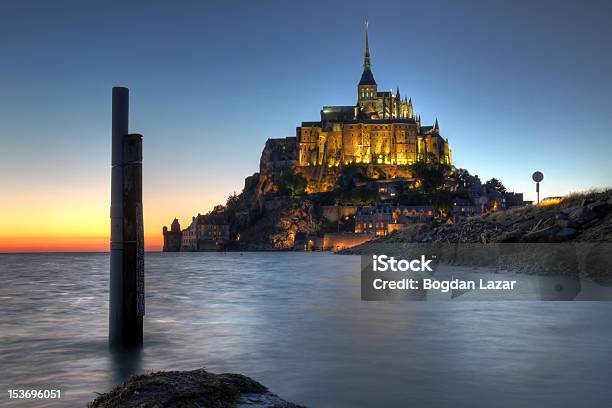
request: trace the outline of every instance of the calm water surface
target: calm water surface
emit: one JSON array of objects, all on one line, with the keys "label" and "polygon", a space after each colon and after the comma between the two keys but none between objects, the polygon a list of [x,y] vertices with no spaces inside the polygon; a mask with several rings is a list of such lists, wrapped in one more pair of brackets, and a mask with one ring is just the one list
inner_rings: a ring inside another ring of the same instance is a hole
[{"label": "calm water surface", "polygon": [[38,406],[82,406],[130,374],[158,370],[206,368],[214,372],[241,372],[258,380],[286,399],[317,407],[609,407],[612,396],[610,373],[612,366],[612,302],[360,302],[359,258],[321,253],[187,253],[165,254],[149,253],[146,259],[146,288],[145,347],[138,355],[112,354],[107,348],[108,254],[52,254],[0,255],[0,363],[1,406],[36,406],[35,402],[8,401],[8,388],[61,388],[61,401],[40,401]]}]

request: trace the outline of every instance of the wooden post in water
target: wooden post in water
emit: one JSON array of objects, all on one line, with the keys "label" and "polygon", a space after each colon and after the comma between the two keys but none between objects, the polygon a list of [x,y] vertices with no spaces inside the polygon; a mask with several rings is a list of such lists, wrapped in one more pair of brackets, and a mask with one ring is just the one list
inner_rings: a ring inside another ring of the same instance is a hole
[{"label": "wooden post in water", "polygon": [[138,134],[127,134],[123,140],[123,156],[124,160],[123,177],[123,301],[124,320],[123,327],[124,347],[142,346],[143,341],[144,289],[144,238],[142,200],[142,136]]},{"label": "wooden post in water", "polygon": [[109,324],[109,344],[113,347],[129,348],[142,346],[143,340],[144,294],[144,243],[142,201],[142,136],[138,134],[128,134],[129,98],[129,89],[116,86],[113,90],[112,161],[111,180],[111,246],[110,269]]}]

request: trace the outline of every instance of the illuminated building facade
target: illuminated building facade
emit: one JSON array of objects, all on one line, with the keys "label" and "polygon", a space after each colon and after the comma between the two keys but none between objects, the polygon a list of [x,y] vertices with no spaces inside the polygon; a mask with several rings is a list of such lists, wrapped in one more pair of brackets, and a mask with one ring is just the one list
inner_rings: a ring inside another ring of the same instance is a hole
[{"label": "illuminated building facade", "polygon": [[374,206],[364,206],[359,208],[355,216],[355,234],[370,234],[378,237],[385,236],[397,230],[403,230],[408,224],[423,223],[430,223],[433,219],[434,211],[433,207],[428,205],[418,206],[404,206],[402,205],[394,206],[390,204],[378,204]]},{"label": "illuminated building facade", "polygon": [[451,165],[452,155],[447,139],[442,138],[437,118],[433,126],[422,126],[420,116],[414,113],[412,100],[401,96],[398,86],[396,92],[379,90],[372,71],[367,28],[366,24],[365,49],[363,72],[357,87],[357,104],[350,106],[324,106],[321,112],[321,119],[317,122],[303,122],[296,132],[297,146],[297,166],[337,166],[350,163],[384,165],[409,165],[419,161],[433,161]]},{"label": "illuminated building facade", "polygon": [[192,218],[192,222],[186,229],[182,231],[180,251],[201,251],[216,250],[220,248],[230,240],[230,227],[228,222],[224,215],[216,214],[211,214],[203,215],[199,214]]}]

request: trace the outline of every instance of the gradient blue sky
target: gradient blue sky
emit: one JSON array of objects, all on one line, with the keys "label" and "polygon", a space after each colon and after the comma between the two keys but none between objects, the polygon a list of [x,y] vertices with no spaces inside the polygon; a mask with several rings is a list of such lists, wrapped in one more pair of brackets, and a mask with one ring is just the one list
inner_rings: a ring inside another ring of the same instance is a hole
[{"label": "gradient blue sky", "polygon": [[83,208],[93,205],[86,197],[104,201],[108,194],[110,146],[110,90],[115,84],[131,88],[131,131],[144,134],[145,206],[155,235],[163,220],[178,216],[185,222],[192,213],[205,212],[233,191],[240,191],[244,178],[257,170],[261,150],[267,138],[293,135],[301,120],[318,120],[321,105],[353,104],[362,67],[364,20],[369,20],[373,72],[381,90],[399,86],[402,93],[411,97],[425,124],[439,118],[442,134],[449,139],[456,164],[485,179],[496,176],[511,190],[524,191],[529,199],[535,195],[530,176],[535,169],[544,171],[543,196],[611,185],[612,71],[612,1],[425,1],[231,2],[99,2],[25,1],[2,3],[0,14],[0,170],[2,223],[24,218],[40,207],[39,218],[53,210],[48,201]]}]

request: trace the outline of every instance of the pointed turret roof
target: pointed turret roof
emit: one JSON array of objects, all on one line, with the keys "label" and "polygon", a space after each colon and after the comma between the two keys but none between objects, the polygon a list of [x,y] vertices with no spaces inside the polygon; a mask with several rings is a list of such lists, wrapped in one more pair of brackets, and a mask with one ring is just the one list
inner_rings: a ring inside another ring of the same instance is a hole
[{"label": "pointed turret roof", "polygon": [[365,27],[365,43],[364,62],[363,66],[364,70],[360,80],[359,85],[376,85],[376,82],[371,71],[371,64],[369,47],[368,36],[368,23],[366,20]]},{"label": "pointed turret roof", "polygon": [[439,132],[439,126],[437,116],[435,122],[435,123],[433,127],[433,129],[435,132]]}]

